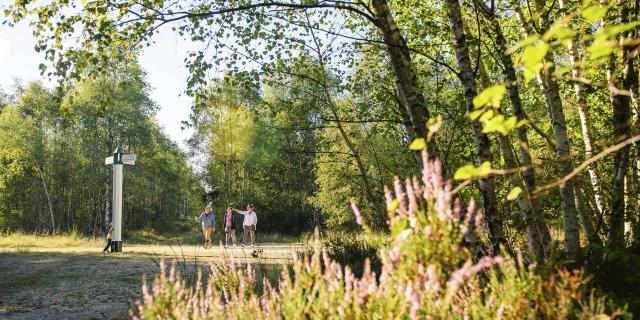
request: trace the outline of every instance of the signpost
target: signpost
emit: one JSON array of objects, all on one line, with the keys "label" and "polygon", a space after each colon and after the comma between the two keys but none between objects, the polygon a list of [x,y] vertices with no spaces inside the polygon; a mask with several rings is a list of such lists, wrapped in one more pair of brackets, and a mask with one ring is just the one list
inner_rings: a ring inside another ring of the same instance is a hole
[{"label": "signpost", "polygon": [[132,154],[124,155],[121,146],[118,146],[112,156],[105,158],[105,165],[113,165],[113,188],[112,209],[113,213],[112,217],[113,225],[113,230],[111,248],[111,252],[122,252],[122,202],[123,180],[123,164],[134,165],[136,160],[136,155]]}]

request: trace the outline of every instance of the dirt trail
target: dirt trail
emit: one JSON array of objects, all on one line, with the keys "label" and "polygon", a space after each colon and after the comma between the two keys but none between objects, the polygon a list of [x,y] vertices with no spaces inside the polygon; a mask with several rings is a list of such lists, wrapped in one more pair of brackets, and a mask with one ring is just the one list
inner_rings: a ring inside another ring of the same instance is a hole
[{"label": "dirt trail", "polygon": [[162,258],[171,264],[176,258],[203,267],[213,261],[220,260],[223,255],[232,256],[238,263],[250,263],[271,269],[275,272],[283,264],[290,263],[297,251],[303,250],[302,247],[279,244],[264,244],[257,247],[214,248],[206,249],[200,246],[186,245],[181,246],[155,245],[125,245],[122,253],[102,254],[100,248],[80,247],[58,248],[0,248],[0,319],[128,319],[128,311],[140,297],[142,278],[152,279],[158,272],[157,259]]}]

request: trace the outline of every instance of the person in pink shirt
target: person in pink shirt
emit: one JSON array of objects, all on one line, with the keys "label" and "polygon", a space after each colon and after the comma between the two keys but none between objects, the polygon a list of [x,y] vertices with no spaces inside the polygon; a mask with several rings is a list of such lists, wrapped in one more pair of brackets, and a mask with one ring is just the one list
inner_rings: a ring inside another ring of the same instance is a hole
[{"label": "person in pink shirt", "polygon": [[228,207],[225,216],[225,228],[224,226],[225,234],[225,246],[229,246],[229,240],[231,239],[234,247],[236,244],[236,232],[235,234],[236,229],[235,222],[233,214],[233,209],[232,207]]}]

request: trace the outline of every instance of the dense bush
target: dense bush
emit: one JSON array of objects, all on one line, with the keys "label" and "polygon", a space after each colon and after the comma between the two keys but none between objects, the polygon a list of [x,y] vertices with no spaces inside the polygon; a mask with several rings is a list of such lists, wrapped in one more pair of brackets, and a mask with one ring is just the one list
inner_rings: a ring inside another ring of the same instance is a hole
[{"label": "dense bush", "polygon": [[322,238],[322,245],[326,250],[330,258],[343,266],[349,266],[356,275],[361,276],[364,270],[366,260],[369,260],[372,271],[380,274],[382,265],[378,255],[378,249],[384,245],[387,236],[383,234],[374,234],[354,232],[334,231],[329,231]]},{"label": "dense bush", "polygon": [[[607,305],[607,299],[588,290],[586,277],[579,271],[558,270],[551,276],[543,276],[516,259],[498,256],[484,256],[474,263],[469,249],[462,245],[464,237],[476,232],[474,226],[480,225],[482,217],[476,213],[473,204],[463,213],[459,203],[452,200],[451,185],[442,181],[440,162],[430,163],[423,153],[425,165],[423,179],[407,180],[404,186],[396,179],[393,194],[387,190],[386,195],[390,218],[390,242],[379,251],[382,266],[379,279],[366,262],[362,277],[356,277],[349,267],[344,267],[332,260],[316,240],[316,249],[311,257],[296,261],[290,272],[285,268],[277,286],[264,281],[262,293],[257,294],[255,273],[250,265],[243,269],[237,268],[232,260],[213,265],[206,285],[199,280],[194,288],[189,288],[172,267],[167,276],[165,269],[154,282],[150,291],[146,284],[143,288],[144,297],[132,314],[137,319],[204,319],[217,318],[240,319],[251,317],[257,319],[319,319],[330,318],[357,319],[444,318],[467,319],[525,319],[544,318],[555,319],[580,318],[606,319],[631,316]],[[354,206],[357,221],[362,220],[358,209]]]}]

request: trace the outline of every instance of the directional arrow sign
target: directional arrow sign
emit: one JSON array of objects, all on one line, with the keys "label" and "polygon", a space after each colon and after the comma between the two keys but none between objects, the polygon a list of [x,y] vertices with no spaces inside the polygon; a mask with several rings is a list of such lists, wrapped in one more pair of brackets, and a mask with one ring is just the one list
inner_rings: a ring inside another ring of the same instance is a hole
[{"label": "directional arrow sign", "polygon": [[129,154],[127,155],[123,155],[122,159],[124,164],[135,164],[136,158],[136,154]]}]

